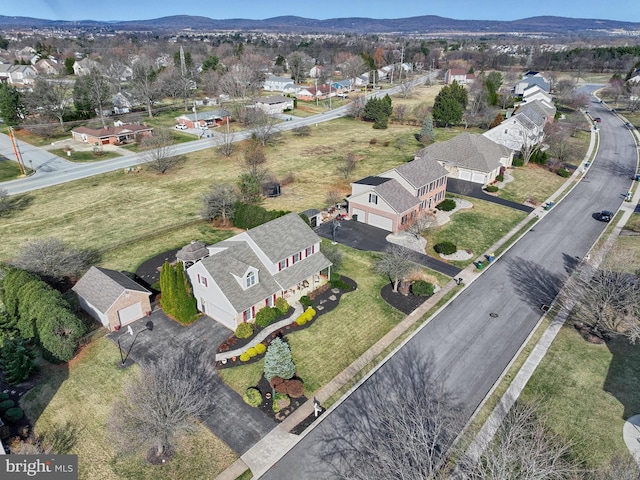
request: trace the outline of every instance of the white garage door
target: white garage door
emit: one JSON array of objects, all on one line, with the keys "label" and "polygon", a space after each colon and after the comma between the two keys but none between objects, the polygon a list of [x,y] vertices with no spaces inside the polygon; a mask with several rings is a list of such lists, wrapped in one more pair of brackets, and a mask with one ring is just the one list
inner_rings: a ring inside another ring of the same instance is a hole
[{"label": "white garage door", "polygon": [[358,220],[356,221],[364,222],[365,220],[365,212],[361,210],[354,208],[352,211],[352,218]]},{"label": "white garage door", "polygon": [[469,181],[471,180],[471,172],[469,171],[463,170],[459,170],[459,179]]},{"label": "white garage door", "polygon": [[368,224],[388,231],[392,231],[393,222],[392,219],[387,218],[373,213],[369,213]]},{"label": "white garage door", "polygon": [[118,311],[118,314],[121,325],[125,325],[134,321],[142,317],[143,316],[141,303],[139,302]]},{"label": "white garage door", "polygon": [[474,172],[472,178],[472,182],[483,184],[485,183],[486,176],[483,174]]}]

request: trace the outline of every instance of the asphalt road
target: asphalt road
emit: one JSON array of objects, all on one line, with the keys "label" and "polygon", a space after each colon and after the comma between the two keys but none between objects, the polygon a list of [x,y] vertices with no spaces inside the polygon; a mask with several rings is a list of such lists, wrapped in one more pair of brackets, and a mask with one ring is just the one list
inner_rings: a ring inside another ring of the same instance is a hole
[{"label": "asphalt road", "polygon": [[[137,154],[132,154],[112,159],[89,163],[72,163],[53,154],[41,149],[22,142],[18,142],[20,151],[24,162],[27,167],[35,168],[36,173],[29,177],[0,183],[0,188],[7,190],[9,195],[19,194],[105,173],[138,165],[144,162],[144,158]],[[314,116],[303,118],[295,118],[291,121],[278,124],[275,130],[284,131],[293,129],[303,126],[311,126],[346,116],[349,107],[345,105]],[[175,154],[180,155],[215,147],[221,143],[224,135],[213,132],[212,137],[179,144],[173,147]],[[0,154],[10,159],[16,159],[8,136],[0,134]],[[400,85],[389,89],[377,91],[367,95],[367,98],[380,97],[388,94],[392,95],[400,92]],[[234,133],[234,143],[251,138],[252,130]],[[426,75],[413,79],[410,83],[417,85],[424,84],[429,77],[435,78],[437,70]]]},{"label": "asphalt road", "polygon": [[[534,327],[541,314],[540,306],[551,302],[577,261],[585,256],[606,225],[593,219],[591,214],[602,209],[617,210],[629,188],[636,166],[636,147],[631,134],[617,117],[600,104],[594,103],[589,107],[593,115],[601,117],[599,151],[596,159],[583,180],[568,196],[539,221],[533,230],[486,270],[447,307],[413,337],[403,349],[410,349],[413,356],[432,363],[436,375],[460,400],[466,417],[470,416],[482,401]],[[340,449],[338,440],[343,434],[341,427],[355,411],[366,416],[369,399],[359,389],[336,408],[261,478],[268,479],[291,478],[316,480],[336,477],[331,472],[340,460],[326,448]],[[395,355],[365,382],[383,382],[388,369],[402,368],[403,356]],[[394,391],[389,391],[389,397],[401,398],[408,385],[397,383]],[[349,447],[345,442],[343,452]]]}]

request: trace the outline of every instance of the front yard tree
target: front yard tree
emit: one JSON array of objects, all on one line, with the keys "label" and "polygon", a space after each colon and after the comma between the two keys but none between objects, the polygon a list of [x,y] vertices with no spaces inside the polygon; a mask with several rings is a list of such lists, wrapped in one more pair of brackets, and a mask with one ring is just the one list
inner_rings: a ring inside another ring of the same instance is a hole
[{"label": "front yard tree", "polygon": [[113,436],[116,445],[125,453],[145,449],[148,461],[155,464],[161,464],[171,459],[175,451],[175,443],[183,436],[195,431],[198,427],[198,420],[204,419],[211,413],[215,396],[212,379],[216,375],[211,366],[207,356],[202,350],[184,349],[172,355],[164,355],[155,362],[140,370],[139,375],[124,387],[122,397],[114,402],[107,424],[107,429]]},{"label": "front yard tree", "polygon": [[442,90],[435,99],[432,114],[434,119],[438,126],[442,126],[446,127],[460,123],[462,120],[463,110],[459,102],[452,96],[442,95]]},{"label": "front yard tree", "polygon": [[301,83],[306,77],[313,65],[313,61],[311,57],[303,52],[295,51],[290,54],[287,60],[291,73],[291,76],[295,84]]},{"label": "front yard tree", "polygon": [[12,126],[18,125],[24,116],[24,108],[22,99],[22,95],[14,86],[1,82],[0,83],[0,115],[3,119],[5,124]]},{"label": "front yard tree", "polygon": [[292,378],[295,373],[295,365],[294,365],[289,344],[280,338],[276,337],[270,344],[265,355],[264,373],[265,377],[268,381],[275,377],[279,377],[286,380]]},{"label": "front yard tree", "polygon": [[153,130],[153,135],[144,137],[141,142],[141,147],[143,151],[141,155],[144,162],[148,163],[149,167],[159,173],[164,174],[178,166],[183,160],[182,156],[176,154],[173,144],[172,131],[166,128],[158,128]]},{"label": "front yard tree", "polygon": [[431,116],[427,115],[424,119],[421,130],[419,136],[419,141],[426,145],[432,143],[435,139],[435,135],[434,131],[433,120]]},{"label": "front yard tree", "polygon": [[344,157],[340,163],[338,168],[340,173],[344,176],[345,180],[349,180],[348,179],[355,168],[357,164],[357,158],[354,153],[350,152]]},{"label": "front yard tree", "polygon": [[111,100],[111,90],[109,82],[97,68],[92,68],[89,73],[76,79],[73,92],[74,104],[77,112],[85,118],[90,118],[97,114],[100,118],[103,127],[107,127],[104,116],[105,110],[108,107]]},{"label": "front yard tree", "polygon": [[631,264],[631,260],[616,259],[598,269],[586,263],[580,265],[567,286],[563,305],[570,310],[574,319],[585,324],[594,335],[605,338],[619,335],[628,339],[631,343],[635,343],[640,337],[640,283],[637,276],[622,271],[621,266]]},{"label": "front yard tree", "polygon": [[209,191],[203,195],[203,208],[201,212],[201,217],[209,221],[219,219],[224,226],[233,218],[234,212],[234,205],[238,199],[236,190],[233,185],[225,184],[215,184],[210,187]]},{"label": "front yard tree", "polygon": [[33,112],[37,108],[41,111],[44,117],[48,119],[54,119],[59,123],[61,128],[64,128],[64,118],[69,109],[68,104],[72,90],[70,84],[66,82],[49,82],[41,77],[37,77],[33,87],[33,91],[27,98]]},{"label": "front yard tree", "polygon": [[158,80],[159,71],[155,67],[152,61],[145,57],[143,57],[134,63],[132,68],[133,72],[131,80],[131,87],[144,102],[147,107],[147,113],[150,119],[153,117],[153,107],[155,103],[161,96],[161,84]]},{"label": "front yard tree", "polygon": [[399,281],[406,277],[414,267],[410,257],[411,254],[409,250],[393,243],[386,250],[376,264],[375,269],[377,273],[388,276],[393,283],[393,292],[397,292]]}]

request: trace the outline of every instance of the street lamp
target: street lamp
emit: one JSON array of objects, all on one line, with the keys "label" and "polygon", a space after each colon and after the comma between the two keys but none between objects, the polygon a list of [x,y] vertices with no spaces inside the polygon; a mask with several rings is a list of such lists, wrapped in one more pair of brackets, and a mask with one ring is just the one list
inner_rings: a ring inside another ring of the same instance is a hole
[{"label": "street lamp", "polygon": [[[118,337],[117,341],[120,353],[121,361],[119,365],[122,369],[127,367],[126,363],[129,357],[129,355],[137,338],[139,334],[145,331],[152,331],[154,326],[152,321],[150,320],[146,322],[146,323],[144,328],[136,333],[130,346],[123,358],[123,352],[120,343],[120,337]],[[128,332],[133,336],[133,331],[130,325],[128,328]]]}]

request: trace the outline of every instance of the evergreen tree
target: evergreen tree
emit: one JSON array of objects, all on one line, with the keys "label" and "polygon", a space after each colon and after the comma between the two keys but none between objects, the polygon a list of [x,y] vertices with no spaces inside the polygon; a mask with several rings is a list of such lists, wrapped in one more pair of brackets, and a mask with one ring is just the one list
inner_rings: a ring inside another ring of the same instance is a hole
[{"label": "evergreen tree", "polygon": [[175,305],[176,307],[175,319],[184,324],[192,323],[198,317],[198,313],[196,300],[193,295],[189,284],[185,274],[182,262],[178,262],[175,268],[176,272],[175,276],[176,280],[175,297]]},{"label": "evergreen tree", "polygon": [[387,128],[388,120],[391,115],[393,110],[391,97],[388,95],[382,98],[371,98],[365,105],[362,115],[362,120],[374,122],[374,128],[384,129]]},{"label": "evergreen tree", "polygon": [[276,376],[286,380],[292,378],[295,373],[295,366],[293,362],[289,345],[277,336],[270,344],[265,355],[264,374],[266,379],[269,381]]},{"label": "evergreen tree", "polygon": [[24,108],[22,100],[22,94],[13,86],[0,82],[0,115],[3,119],[5,124],[12,126],[18,125],[23,117],[24,113]]},{"label": "evergreen tree", "polygon": [[25,381],[34,373],[37,371],[37,366],[34,361],[35,357],[35,353],[28,347],[26,340],[19,338],[9,338],[4,340],[0,353],[0,366],[2,369],[5,381],[11,385],[15,385]]},{"label": "evergreen tree", "polygon": [[433,118],[439,126],[443,126],[447,127],[453,124],[458,124],[462,119],[462,108],[456,99],[450,96],[440,97],[440,93],[436,98],[432,112]]},{"label": "evergreen tree", "polygon": [[19,319],[18,309],[19,307],[19,291],[27,283],[40,280],[37,275],[19,269],[11,268],[6,274],[3,284],[3,302],[11,321],[15,324]]},{"label": "evergreen tree", "polygon": [[[451,85],[448,86],[449,91],[449,95],[453,97],[460,105],[462,110],[466,109],[468,102],[468,93],[464,86],[459,84],[454,80]],[[443,89],[447,88],[446,85]]]},{"label": "evergreen tree", "polygon": [[39,339],[42,346],[49,355],[54,361],[65,362],[71,360],[74,356],[79,340],[85,332],[85,326],[79,318],[66,308],[54,307],[56,308],[50,308],[38,315],[36,325]]},{"label": "evergreen tree", "polygon": [[422,126],[419,136],[419,139],[422,143],[427,144],[433,142],[435,139],[435,135],[434,131],[433,120],[431,116],[427,115],[424,120]]},{"label": "evergreen tree", "polygon": [[176,308],[175,293],[176,280],[175,275],[175,269],[167,262],[165,262],[162,268],[160,276],[161,299],[160,301],[163,309],[169,316],[174,316]]}]

